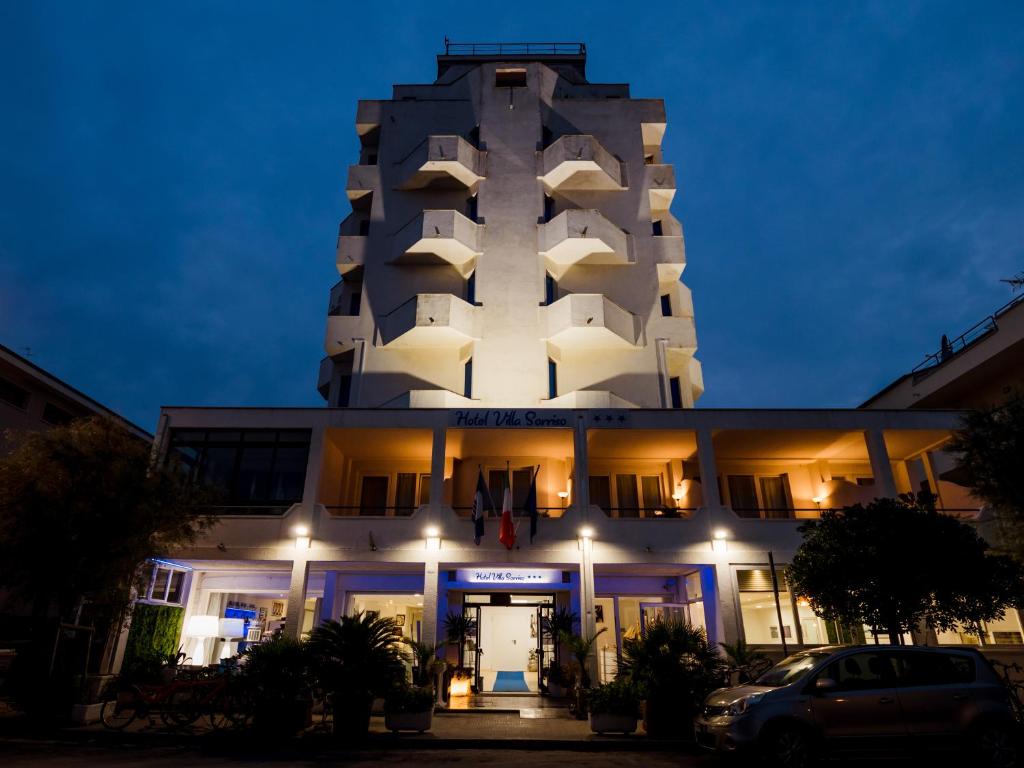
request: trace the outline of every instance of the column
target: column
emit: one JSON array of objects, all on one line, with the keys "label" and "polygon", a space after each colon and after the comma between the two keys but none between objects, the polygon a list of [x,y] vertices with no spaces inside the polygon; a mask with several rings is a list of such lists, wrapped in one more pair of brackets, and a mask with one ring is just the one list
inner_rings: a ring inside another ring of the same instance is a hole
[{"label": "column", "polygon": [[[578,538],[580,554],[580,582],[579,589],[581,628],[581,634],[585,637],[592,637],[596,630],[594,605],[595,585],[593,562],[593,540],[587,536]],[[588,661],[588,672],[592,680],[597,680],[597,672],[596,657],[592,656]]]},{"label": "column", "polygon": [[740,638],[740,622],[737,613],[737,602],[727,555],[723,555],[714,566],[706,566],[701,569],[701,578],[709,645],[716,647],[719,642],[735,643]]},{"label": "column", "polygon": [[573,481],[572,496],[573,504],[577,507],[579,519],[585,522],[589,517],[589,484],[587,427],[584,414],[577,414],[574,435]]},{"label": "column", "polygon": [[292,563],[291,577],[287,601],[286,618],[284,630],[284,635],[297,639],[301,636],[302,622],[304,615],[305,599],[309,574],[309,560],[307,551],[297,551],[295,558]]},{"label": "column", "polygon": [[708,508],[720,507],[722,503],[719,494],[717,479],[717,471],[714,450],[712,432],[708,429],[698,429],[696,433],[697,454],[700,473],[703,507]]},{"label": "column", "polygon": [[876,495],[880,497],[896,498],[897,494],[894,476],[882,430],[875,429],[864,432],[866,445],[875,485]]},{"label": "column", "polygon": [[444,475],[446,463],[446,426],[438,426],[433,429],[432,445],[430,491],[430,504],[434,509],[432,520],[437,522],[440,518],[438,508],[444,504]]},{"label": "column", "polygon": [[421,642],[431,646],[442,641],[444,637],[439,637],[439,622],[444,617],[439,616],[439,566],[436,557],[429,557],[424,564],[423,599],[423,621]]},{"label": "column", "polygon": [[339,605],[339,600],[340,594],[338,572],[333,570],[325,572],[324,579],[324,594],[320,604],[320,612],[317,618],[317,626],[328,620],[337,620],[341,612]]}]

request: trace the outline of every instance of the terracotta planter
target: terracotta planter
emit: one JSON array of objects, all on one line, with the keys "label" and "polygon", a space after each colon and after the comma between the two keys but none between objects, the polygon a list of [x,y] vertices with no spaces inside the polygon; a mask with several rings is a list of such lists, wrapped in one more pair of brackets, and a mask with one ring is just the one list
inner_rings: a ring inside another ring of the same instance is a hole
[{"label": "terracotta planter", "polygon": [[431,729],[433,710],[429,709],[421,712],[407,712],[385,713],[385,728],[391,732],[408,731],[415,731],[421,733]]},{"label": "terracotta planter", "polygon": [[591,713],[589,717],[590,727],[593,732],[600,734],[611,732],[615,733],[630,734],[634,733],[637,728],[637,717],[634,715],[627,715],[607,713]]}]

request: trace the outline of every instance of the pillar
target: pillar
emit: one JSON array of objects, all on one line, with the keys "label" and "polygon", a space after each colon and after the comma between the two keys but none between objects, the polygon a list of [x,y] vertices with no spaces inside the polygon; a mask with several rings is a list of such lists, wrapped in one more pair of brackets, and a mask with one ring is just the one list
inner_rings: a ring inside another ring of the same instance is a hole
[{"label": "pillar", "polygon": [[431,522],[437,522],[440,518],[438,508],[444,504],[444,481],[446,446],[446,436],[447,428],[444,426],[434,427],[432,439],[431,471],[430,486],[430,503],[435,509]]},{"label": "pillar", "polygon": [[421,643],[431,646],[443,640],[443,632],[439,632],[439,625],[444,617],[440,616],[439,595],[439,565],[436,557],[428,557],[424,565],[423,598],[423,619]]},{"label": "pillar", "polygon": [[[592,637],[596,630],[594,603],[595,591],[595,584],[593,562],[593,540],[588,537],[580,537],[578,541],[580,554],[580,574],[579,597],[580,601],[581,633],[583,637]],[[591,656],[588,661],[588,672],[592,680],[597,680],[597,673],[596,656]]]},{"label": "pillar", "polygon": [[701,577],[709,644],[716,648],[719,642],[736,643],[740,636],[740,621],[737,612],[737,600],[727,555],[722,555],[714,566],[701,568]]},{"label": "pillar", "polygon": [[883,432],[877,429],[865,431],[865,440],[875,486],[876,496],[881,497],[895,498],[897,494],[895,480]]},{"label": "pillar", "polygon": [[289,637],[299,639],[302,631],[302,621],[304,616],[305,600],[309,574],[309,563],[307,551],[299,551],[292,563],[291,576],[287,601],[286,618],[284,629],[284,634]]},{"label": "pillar", "polygon": [[572,497],[573,505],[577,508],[579,520],[586,521],[589,517],[589,508],[590,504],[589,493],[588,447],[587,428],[584,414],[577,414],[574,435],[573,480]]},{"label": "pillar", "polygon": [[708,429],[698,429],[696,433],[697,455],[700,473],[703,507],[708,508],[720,507],[722,503],[719,494],[717,479],[717,470],[715,458],[712,432]]}]

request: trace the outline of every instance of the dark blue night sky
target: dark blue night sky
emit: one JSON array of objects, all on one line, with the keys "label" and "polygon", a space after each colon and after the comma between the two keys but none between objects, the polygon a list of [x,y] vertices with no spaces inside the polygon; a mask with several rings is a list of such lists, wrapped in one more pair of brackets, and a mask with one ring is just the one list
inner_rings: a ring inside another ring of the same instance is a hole
[{"label": "dark blue night sky", "polygon": [[1024,270],[1024,3],[741,3],[325,2],[6,2],[0,12],[0,340],[135,421],[152,430],[161,405],[321,405],[315,390],[338,222],[349,210],[343,190],[346,166],[356,160],[355,101],[389,97],[391,83],[430,82],[445,34],[457,40],[585,40],[589,75],[594,82],[630,82],[634,96],[664,97],[670,122],[664,148],[681,184],[673,210],[683,221],[706,387],[701,407],[854,406],[937,348],[941,333],[957,334],[1012,297],[999,279]]}]

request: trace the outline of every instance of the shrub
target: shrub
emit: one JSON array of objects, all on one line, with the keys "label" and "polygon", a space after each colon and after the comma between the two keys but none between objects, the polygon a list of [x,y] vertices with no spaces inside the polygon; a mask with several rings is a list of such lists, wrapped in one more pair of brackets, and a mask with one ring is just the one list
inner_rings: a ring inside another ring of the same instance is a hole
[{"label": "shrub", "polygon": [[623,680],[618,680],[600,685],[590,690],[587,697],[588,708],[592,714],[605,714],[629,716],[637,716],[639,712],[640,697],[635,685]]},{"label": "shrub", "polygon": [[385,699],[385,712],[390,714],[405,713],[417,713],[432,710],[434,703],[434,696],[432,688],[428,686],[401,686],[394,689]]}]

